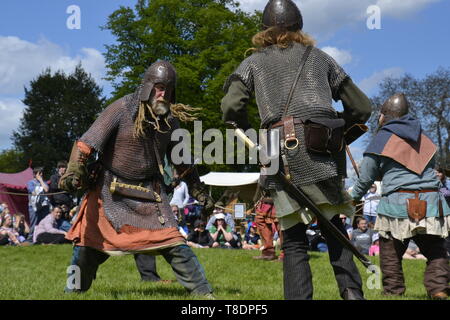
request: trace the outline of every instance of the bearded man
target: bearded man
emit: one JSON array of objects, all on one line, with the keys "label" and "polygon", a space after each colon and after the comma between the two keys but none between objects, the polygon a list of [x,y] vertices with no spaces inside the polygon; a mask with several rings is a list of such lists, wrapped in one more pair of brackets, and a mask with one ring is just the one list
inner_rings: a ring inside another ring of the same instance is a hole
[{"label": "bearded man", "polygon": [[365,194],[375,180],[382,180],[382,197],[377,208],[377,218],[375,228],[379,233],[380,247],[380,261],[385,295],[402,295],[406,291],[402,267],[402,258],[407,249],[410,239],[414,240],[421,252],[428,259],[424,280],[425,287],[429,296],[434,299],[447,299],[449,288],[448,284],[450,271],[445,241],[449,234],[450,224],[450,209],[439,189],[439,184],[434,171],[436,147],[423,131],[420,122],[409,114],[409,104],[404,94],[397,94],[387,99],[382,106],[379,119],[379,130],[365,152],[361,167],[360,176],[352,191],[352,196],[356,202]]},{"label": "bearded man", "polygon": [[[236,122],[244,131],[249,128],[246,106],[251,95],[255,94],[263,128],[279,131],[281,151],[280,170],[317,205],[322,212],[343,234],[347,235],[339,218],[340,212],[350,216],[354,211],[351,199],[344,189],[343,179],[346,173],[345,154],[342,138],[334,137],[323,132],[342,132],[357,124],[363,124],[371,115],[371,104],[367,97],[358,89],[345,72],[330,56],[314,46],[314,40],[302,31],[303,23],[301,12],[291,0],[270,0],[264,9],[262,21],[264,30],[253,37],[253,44],[257,47],[249,57],[244,60],[228,79],[224,87],[226,94],[222,101],[223,120]],[[313,292],[311,271],[308,261],[308,241],[306,235],[307,225],[314,219],[309,211],[293,199],[284,189],[282,183],[263,170],[261,174],[265,181],[260,181],[269,192],[275,204],[277,217],[282,228],[284,257],[283,267],[285,299],[312,299]],[[350,251],[342,246],[325,228],[323,232],[327,239],[330,258],[341,295],[344,299],[363,299],[362,282]],[[332,99],[343,101],[344,111],[340,117],[332,106]],[[308,136],[311,144],[307,145]]]},{"label": "bearded man", "polygon": [[[157,61],[148,68],[138,89],[133,93],[114,102],[103,111],[91,127],[77,142],[72,152],[66,174],[61,178],[60,187],[68,192],[87,188],[88,180],[94,176],[86,171],[86,161],[96,151],[101,169],[94,173],[96,178],[83,198],[78,216],[67,236],[75,245],[71,264],[79,267],[81,279],[79,288],[66,288],[66,291],[87,291],[95,277],[98,266],[111,255],[136,254],[162,255],[171,266],[179,282],[192,294],[207,295],[212,294],[212,289],[198,260],[178,230],[177,222],[171,211],[163,180],[163,160],[165,155],[172,161],[171,150],[177,142],[171,141],[171,133],[179,127],[179,119],[184,121],[193,119],[189,112],[195,110],[187,105],[175,104],[176,71],[173,66],[165,61]],[[206,213],[213,208],[213,203],[194,168],[184,178],[190,187],[191,193],[205,208]],[[183,172],[189,168],[188,164],[175,164],[177,171]]]}]

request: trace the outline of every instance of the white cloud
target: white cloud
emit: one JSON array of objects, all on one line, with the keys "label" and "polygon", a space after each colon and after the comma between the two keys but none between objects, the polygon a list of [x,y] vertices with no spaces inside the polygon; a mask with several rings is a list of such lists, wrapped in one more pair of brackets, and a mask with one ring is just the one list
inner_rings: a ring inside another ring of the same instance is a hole
[{"label": "white cloud", "polygon": [[362,80],[359,84],[360,89],[367,95],[369,95],[374,92],[377,87],[382,81],[384,79],[388,77],[392,77],[395,78],[400,77],[404,74],[404,70],[398,67],[395,67],[387,69],[380,71],[378,71],[374,73],[369,77]]},{"label": "white cloud", "polygon": [[[365,20],[369,17],[366,12],[367,8],[372,5],[378,5],[381,10],[381,20],[385,17],[400,18],[405,18],[410,17],[426,7],[428,5],[442,0],[338,0],[293,0],[302,12],[304,23],[304,30],[320,38],[329,37],[341,27],[359,22],[361,23],[361,28],[366,28]],[[268,1],[266,0],[238,0],[241,4],[241,9],[248,12],[252,12],[256,10],[264,11],[263,10]]]},{"label": "white cloud", "polygon": [[18,99],[5,98],[7,99],[0,99],[0,117],[2,120],[0,123],[0,150],[12,147],[11,139],[10,139],[13,130],[17,130],[19,126],[20,120],[22,116],[25,105]]},{"label": "white cloud", "polygon": [[98,50],[90,48],[82,48],[80,53],[74,57],[68,56],[60,46],[44,39],[40,40],[36,43],[29,42],[13,36],[4,37],[0,35],[0,95],[18,95],[23,94],[23,87],[28,86],[30,81],[38,76],[45,68],[50,67],[52,71],[61,70],[67,73],[72,72],[77,64],[81,62],[84,69],[91,74],[98,84],[103,84],[102,78],[105,74],[105,63],[104,58]]},{"label": "white cloud", "polygon": [[335,59],[337,63],[343,66],[344,65],[349,64],[352,60],[352,56],[350,52],[349,51],[341,50],[335,47],[326,46],[328,47],[323,47],[322,50]]},{"label": "white cloud", "polygon": [[0,36],[0,117],[2,120],[0,123],[0,150],[11,147],[11,142],[10,138],[12,131],[18,129],[23,112],[24,106],[20,99],[24,93],[24,86],[29,87],[30,81],[36,78],[45,69],[50,67],[52,71],[62,70],[66,73],[71,73],[80,62],[85,70],[90,73],[97,83],[102,86],[104,85],[108,87],[108,84],[102,79],[106,73],[105,63],[104,58],[98,50],[91,48],[83,48],[74,56],[68,55],[62,47],[45,39],[41,39],[36,43],[26,41],[14,36]]}]

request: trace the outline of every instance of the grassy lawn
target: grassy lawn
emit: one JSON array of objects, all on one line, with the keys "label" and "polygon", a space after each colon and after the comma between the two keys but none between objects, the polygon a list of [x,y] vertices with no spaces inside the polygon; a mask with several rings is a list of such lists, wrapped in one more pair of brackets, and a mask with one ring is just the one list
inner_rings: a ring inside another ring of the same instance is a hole
[{"label": "grassy lawn", "polygon": [[[132,256],[111,257],[100,267],[91,289],[86,294],[64,294],[65,273],[70,261],[72,249],[71,245],[54,245],[48,246],[13,247],[0,247],[0,300],[9,299],[41,299],[45,300],[78,299],[97,300],[108,299],[125,299],[180,300],[193,299],[178,282],[164,284],[141,282]],[[217,298],[223,300],[276,300],[283,299],[282,277],[282,264],[278,262],[257,261],[250,257],[260,254],[256,251],[213,249],[194,249],[206,272],[207,276],[215,291]],[[405,296],[400,298],[383,297],[380,289],[368,289],[366,283],[370,276],[358,261],[357,264],[363,278],[366,299],[376,300],[391,299],[428,299],[422,283],[425,261],[404,261],[407,290]],[[340,299],[327,254],[312,253],[310,259],[313,275],[315,299],[329,300]],[[176,279],[170,267],[161,256],[157,256],[157,270],[163,279]],[[374,263],[379,265],[378,258],[371,258]]]}]

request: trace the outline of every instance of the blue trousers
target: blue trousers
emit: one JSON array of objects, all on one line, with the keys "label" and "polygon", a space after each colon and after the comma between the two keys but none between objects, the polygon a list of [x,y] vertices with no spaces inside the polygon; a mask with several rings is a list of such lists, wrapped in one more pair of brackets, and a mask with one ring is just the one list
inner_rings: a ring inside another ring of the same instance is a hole
[{"label": "blue trousers", "polygon": [[[177,279],[190,293],[204,295],[212,292],[212,288],[206,278],[205,273],[197,258],[191,249],[186,245],[179,245],[177,246],[158,250],[158,254],[161,254],[171,266]],[[106,254],[93,248],[87,247],[75,246],[73,252],[71,266],[77,266],[79,271],[79,283],[76,283],[76,286],[66,287],[64,292],[84,292],[88,290],[96,276],[98,266],[106,261],[110,257]],[[68,278],[73,277],[69,273]]]}]

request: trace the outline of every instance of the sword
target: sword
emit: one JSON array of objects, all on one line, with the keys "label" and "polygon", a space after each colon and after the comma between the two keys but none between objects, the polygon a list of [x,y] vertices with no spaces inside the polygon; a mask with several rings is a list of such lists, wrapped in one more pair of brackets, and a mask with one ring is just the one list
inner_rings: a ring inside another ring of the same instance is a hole
[{"label": "sword", "polygon": [[[352,244],[337,227],[326,218],[324,216],[320,210],[310,198],[302,191],[289,181],[283,172],[282,174],[278,169],[276,176],[285,187],[287,192],[293,199],[307,208],[316,216],[321,226],[325,227],[344,247],[351,251],[366,268],[372,267],[372,263],[360,252]],[[234,122],[226,122],[234,127],[237,137],[243,140],[248,147],[252,146],[261,150],[261,148],[246,136],[242,129],[238,128]]]}]

